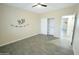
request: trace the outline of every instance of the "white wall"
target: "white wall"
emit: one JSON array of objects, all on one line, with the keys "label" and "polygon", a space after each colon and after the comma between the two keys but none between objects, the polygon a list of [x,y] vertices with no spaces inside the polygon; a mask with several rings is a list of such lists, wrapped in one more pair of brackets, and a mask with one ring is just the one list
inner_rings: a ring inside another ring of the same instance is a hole
[{"label": "white wall", "polygon": [[[0,5],[0,45],[2,45],[12,42],[20,40],[31,36],[36,35],[40,33],[40,20],[39,15],[25,10],[14,7],[7,6],[3,5]],[[16,24],[17,19],[22,19],[20,18],[25,18],[26,22],[26,24],[30,24],[28,26],[20,28],[16,27],[18,28],[15,27],[12,27],[11,24],[17,25]]]}]

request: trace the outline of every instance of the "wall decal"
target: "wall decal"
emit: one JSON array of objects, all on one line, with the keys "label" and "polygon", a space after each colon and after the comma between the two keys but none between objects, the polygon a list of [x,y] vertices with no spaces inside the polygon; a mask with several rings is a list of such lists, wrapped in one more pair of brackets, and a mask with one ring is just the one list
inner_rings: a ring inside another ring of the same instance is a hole
[{"label": "wall decal", "polygon": [[24,23],[25,23],[25,19],[20,19],[22,20],[17,20],[18,24],[20,25]]},{"label": "wall decal", "polygon": [[16,27],[25,27],[29,25],[29,24],[24,25],[25,21],[25,19],[19,19],[21,20],[17,20],[18,25],[11,24],[11,26]]}]

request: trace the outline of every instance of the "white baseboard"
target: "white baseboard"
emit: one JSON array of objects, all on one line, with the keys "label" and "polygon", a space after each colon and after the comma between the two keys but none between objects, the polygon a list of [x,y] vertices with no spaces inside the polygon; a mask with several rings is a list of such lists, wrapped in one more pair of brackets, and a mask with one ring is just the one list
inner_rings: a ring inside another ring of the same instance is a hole
[{"label": "white baseboard", "polygon": [[13,43],[15,43],[16,42],[24,39],[27,38],[37,35],[39,34],[33,34],[33,35],[26,37],[19,39],[14,40],[6,43],[5,44],[1,44],[0,47]]}]

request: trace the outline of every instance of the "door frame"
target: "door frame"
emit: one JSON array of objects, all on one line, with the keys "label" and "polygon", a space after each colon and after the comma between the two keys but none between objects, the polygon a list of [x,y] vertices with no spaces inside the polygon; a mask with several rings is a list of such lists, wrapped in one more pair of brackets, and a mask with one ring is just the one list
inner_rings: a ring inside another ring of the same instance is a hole
[{"label": "door frame", "polygon": [[51,35],[49,33],[49,20],[54,20],[56,18],[53,17],[51,17],[47,19],[47,35]]},{"label": "door frame", "polygon": [[[74,15],[74,23],[73,30],[72,37],[70,45],[72,46],[73,44],[75,32],[76,20],[76,16],[78,15],[74,14],[69,14],[71,15],[63,15],[66,17],[72,15]],[[63,19],[63,16],[62,17]],[[62,20],[61,19],[61,21],[62,21]],[[61,26],[62,26],[62,25],[61,24]]]}]

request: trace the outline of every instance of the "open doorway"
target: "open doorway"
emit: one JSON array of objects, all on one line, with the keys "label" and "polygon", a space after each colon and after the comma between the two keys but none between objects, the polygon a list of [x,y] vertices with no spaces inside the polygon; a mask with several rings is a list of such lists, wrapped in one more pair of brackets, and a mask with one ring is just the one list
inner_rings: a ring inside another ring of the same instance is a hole
[{"label": "open doorway", "polygon": [[71,46],[71,45],[73,41],[74,29],[75,19],[75,15],[68,15],[66,16],[62,16],[61,27],[61,35],[62,43],[63,41],[65,45]]},{"label": "open doorway", "polygon": [[47,37],[46,39],[51,40],[58,39],[58,36],[57,38],[55,34],[56,30],[56,26],[55,19],[54,17],[49,17],[51,18],[42,18],[41,21],[41,34]]},{"label": "open doorway", "polygon": [[55,23],[54,18],[48,18],[47,23],[47,35],[51,35],[54,36],[54,33],[55,29],[54,31],[55,25]]}]

